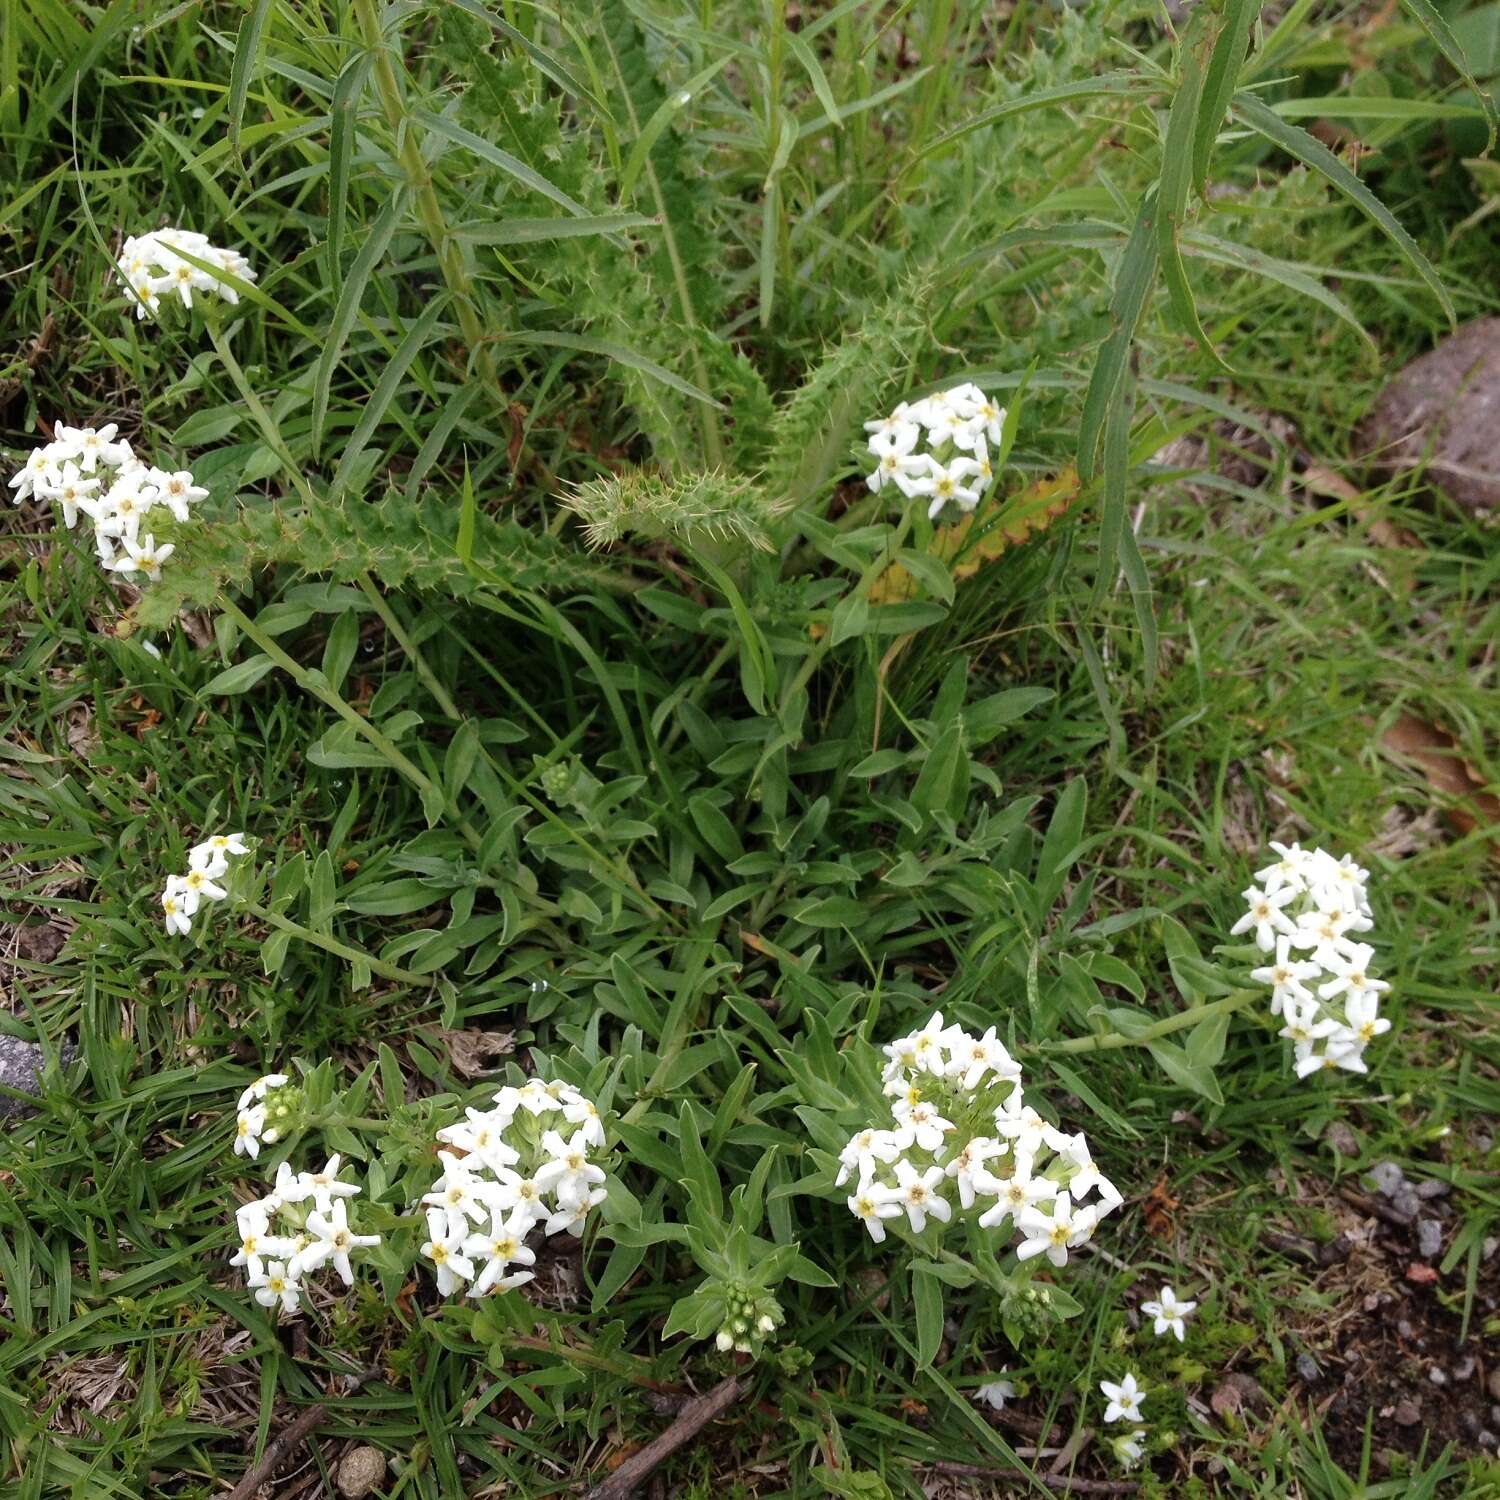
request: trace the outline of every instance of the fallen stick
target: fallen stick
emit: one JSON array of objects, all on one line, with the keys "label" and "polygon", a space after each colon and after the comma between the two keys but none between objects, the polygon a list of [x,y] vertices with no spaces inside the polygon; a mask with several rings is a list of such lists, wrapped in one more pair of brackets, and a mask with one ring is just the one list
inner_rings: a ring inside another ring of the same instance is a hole
[{"label": "fallen stick", "polygon": [[[250,1468],[224,1500],[250,1500],[291,1454],[327,1416],[328,1405],[325,1400],[305,1409],[280,1433],[268,1444],[260,1460]],[[378,1372],[378,1368],[372,1368],[349,1377],[345,1395],[352,1395]]]},{"label": "fallen stick", "polygon": [[607,1478],[587,1492],[585,1500],[624,1500],[667,1458],[691,1439],[739,1398],[742,1388],[739,1378],[731,1375],[706,1394],[687,1403],[672,1423],[651,1442],[627,1459]]}]

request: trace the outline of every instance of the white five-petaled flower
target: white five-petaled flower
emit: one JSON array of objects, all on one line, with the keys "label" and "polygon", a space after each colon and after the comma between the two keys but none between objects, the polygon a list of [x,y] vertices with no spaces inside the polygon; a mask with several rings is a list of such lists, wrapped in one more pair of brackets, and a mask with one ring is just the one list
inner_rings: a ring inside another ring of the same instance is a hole
[{"label": "white five-petaled flower", "polygon": [[934,1165],[920,1172],[904,1159],[895,1163],[898,1196],[897,1201],[906,1214],[913,1232],[922,1233],[929,1216],[941,1222],[946,1222],[951,1218],[952,1206],[941,1196],[940,1189],[945,1179],[943,1167]]},{"label": "white five-petaled flower", "polygon": [[444,1296],[451,1295],[462,1286],[474,1279],[476,1273],[473,1261],[464,1254],[464,1246],[468,1237],[462,1226],[456,1227],[441,1209],[432,1209],[427,1216],[429,1240],[422,1245],[420,1253],[434,1264],[439,1293]]},{"label": "white five-petaled flower", "polygon": [[566,1141],[558,1131],[548,1130],[543,1134],[541,1145],[548,1158],[534,1173],[534,1180],[539,1188],[552,1191],[562,1205],[571,1206],[586,1197],[593,1187],[605,1180],[604,1170],[588,1160],[589,1142],[585,1131],[581,1129]]},{"label": "white five-petaled flower", "polygon": [[1019,1260],[1024,1261],[1043,1253],[1052,1264],[1059,1267],[1067,1263],[1068,1250],[1082,1244],[1090,1238],[1098,1219],[1098,1209],[1091,1207],[1075,1208],[1067,1190],[1062,1189],[1053,1201],[1050,1213],[1044,1213],[1035,1206],[1022,1210],[1017,1226],[1024,1237],[1016,1252]]},{"label": "white five-petaled flower", "polygon": [[911,493],[915,496],[929,497],[928,517],[934,520],[950,502],[965,512],[975,509],[980,497],[979,489],[964,482],[980,472],[979,466],[972,458],[954,458],[946,465],[930,458],[928,473],[912,482]]},{"label": "white five-petaled flower", "polygon": [[244,1154],[253,1159],[258,1157],[266,1121],[266,1113],[263,1105],[256,1105],[251,1108],[238,1111],[233,1149],[236,1154]]},{"label": "white five-petaled flower", "polygon": [[110,566],[115,571],[125,573],[144,572],[151,581],[160,581],[162,564],[175,552],[175,545],[170,543],[156,544],[154,537],[150,532],[141,541],[126,533],[120,537],[122,551],[113,560]]},{"label": "white five-petaled flower", "polygon": [[1180,1299],[1170,1285],[1162,1286],[1158,1298],[1143,1301],[1140,1305],[1142,1313],[1152,1318],[1155,1335],[1159,1337],[1170,1331],[1180,1343],[1185,1339],[1185,1320],[1198,1306],[1195,1300]]},{"label": "white five-petaled flower", "polygon": [[1242,893],[1248,904],[1247,912],[1229,929],[1232,937],[1253,930],[1256,945],[1264,952],[1273,951],[1277,934],[1291,935],[1297,929],[1282,909],[1294,898],[1294,891],[1284,889],[1269,893],[1256,886],[1252,886]]},{"label": "white five-petaled flower", "polygon": [[[1002,1409],[1008,1401],[1015,1399],[1017,1393],[1014,1384],[1006,1378],[995,1378],[975,1388],[972,1394],[975,1401],[985,1404],[997,1411]],[[1001,1377],[1006,1373],[1002,1370]]]},{"label": "white five-petaled flower", "polygon": [[174,935],[185,935],[191,931],[191,917],[179,895],[173,890],[169,888],[163,891],[160,900],[163,910],[165,927],[168,933]]},{"label": "white five-petaled flower", "polygon": [[290,1314],[299,1311],[301,1287],[294,1274],[282,1260],[270,1260],[262,1269],[252,1270],[248,1284],[254,1292],[255,1300],[266,1308],[279,1307],[280,1311]]},{"label": "white five-petaled flower", "polygon": [[306,1228],[313,1237],[309,1244],[297,1252],[292,1261],[294,1272],[300,1276],[328,1261],[332,1263],[346,1286],[353,1285],[353,1273],[350,1257],[351,1250],[376,1246],[380,1243],[380,1236],[354,1234],[349,1227],[347,1204],[341,1199],[335,1202],[328,1214],[315,1210],[307,1215]]},{"label": "white five-petaled flower", "polygon": [[1122,1421],[1137,1422],[1141,1420],[1140,1404],[1146,1393],[1133,1373],[1126,1373],[1120,1382],[1100,1381],[1100,1389],[1107,1399],[1107,1404],[1103,1419],[1107,1423]]},{"label": "white five-petaled flower", "polygon": [[528,1270],[506,1276],[507,1269],[513,1264],[528,1267],[535,1264],[535,1252],[525,1247],[525,1237],[533,1225],[523,1211],[513,1209],[508,1217],[497,1208],[485,1229],[468,1236],[463,1245],[464,1254],[475,1261],[484,1260],[485,1264],[470,1289],[470,1295],[483,1296],[495,1289],[507,1290],[531,1280],[535,1274]]},{"label": "white five-petaled flower", "polygon": [[884,1221],[902,1214],[902,1205],[898,1200],[894,1189],[869,1181],[862,1181],[847,1201],[851,1213],[863,1223],[875,1243],[882,1243],[887,1235]]},{"label": "white five-petaled flower", "polygon": [[1131,1467],[1143,1457],[1145,1450],[1144,1442],[1146,1435],[1144,1430],[1137,1428],[1130,1432],[1117,1435],[1110,1441],[1117,1460],[1127,1469]]},{"label": "white five-petaled flower", "polygon": [[1312,1000],[1312,994],[1306,987],[1306,981],[1316,978],[1322,971],[1318,964],[1309,960],[1293,959],[1290,952],[1291,938],[1287,935],[1277,935],[1274,962],[1252,971],[1252,979],[1272,986],[1270,1009],[1273,1015],[1280,1015],[1288,1002],[1303,1004]]}]

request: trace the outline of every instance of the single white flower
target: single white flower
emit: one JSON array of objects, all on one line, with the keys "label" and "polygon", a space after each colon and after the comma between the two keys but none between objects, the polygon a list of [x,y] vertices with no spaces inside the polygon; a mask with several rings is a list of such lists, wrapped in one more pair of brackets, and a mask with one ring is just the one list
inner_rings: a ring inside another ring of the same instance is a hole
[{"label": "single white flower", "polygon": [[573,1206],[583,1200],[594,1186],[605,1180],[604,1170],[588,1160],[588,1143],[585,1131],[581,1128],[566,1140],[556,1130],[548,1130],[542,1135],[541,1146],[548,1158],[533,1174],[538,1187],[552,1192],[560,1205]]},{"label": "single white flower", "polygon": [[116,556],[111,565],[114,571],[130,573],[142,570],[151,581],[159,581],[161,576],[161,565],[176,551],[172,543],[157,545],[152,534],[147,534],[143,541],[137,541],[127,533],[120,536],[124,553]]},{"label": "single white flower", "polygon": [[1387,983],[1376,978],[1370,972],[1370,966],[1374,958],[1374,948],[1368,944],[1350,943],[1342,953],[1330,955],[1324,967],[1332,977],[1318,987],[1318,996],[1326,1001],[1341,995],[1346,996],[1346,1003],[1367,996],[1374,998],[1390,988]]},{"label": "single white flower", "polygon": [[1280,1015],[1289,1001],[1301,1005],[1313,1000],[1312,992],[1306,987],[1306,981],[1317,978],[1322,972],[1321,966],[1314,961],[1293,959],[1290,952],[1292,939],[1289,935],[1278,935],[1276,939],[1274,963],[1252,970],[1251,977],[1257,981],[1272,986],[1270,1009],[1272,1015]]},{"label": "single white flower", "polygon": [[466,1283],[473,1280],[476,1273],[473,1261],[464,1254],[463,1248],[467,1235],[462,1228],[455,1228],[443,1210],[435,1209],[428,1213],[429,1240],[421,1246],[420,1254],[433,1263],[440,1295],[449,1296]]},{"label": "single white flower", "polygon": [[1263,951],[1272,952],[1278,934],[1292,934],[1297,929],[1282,909],[1294,898],[1295,892],[1288,888],[1269,893],[1256,886],[1252,886],[1241,894],[1248,904],[1247,912],[1230,928],[1230,936],[1237,936],[1253,929],[1256,944]]},{"label": "single white flower", "polygon": [[272,1260],[261,1270],[253,1271],[249,1278],[249,1285],[254,1291],[255,1301],[268,1308],[279,1306],[281,1311],[292,1315],[299,1310],[301,1288],[294,1275],[282,1260]]},{"label": "single white flower", "polygon": [[266,1122],[266,1114],[263,1105],[257,1105],[249,1109],[240,1110],[237,1115],[236,1128],[233,1150],[235,1154],[244,1154],[253,1159],[258,1157],[262,1135]]},{"label": "single white flower", "polygon": [[342,1164],[342,1155],[337,1153],[329,1157],[321,1171],[299,1173],[298,1185],[300,1192],[300,1201],[310,1197],[319,1213],[326,1214],[330,1212],[336,1200],[356,1196],[361,1192],[360,1186],[354,1183],[339,1181],[338,1177]]},{"label": "single white flower", "polygon": [[[607,1191],[602,1187],[596,1187],[584,1198],[575,1203],[563,1203],[543,1221],[543,1233],[549,1237],[565,1231],[575,1237],[581,1237],[589,1211],[607,1198]],[[524,1207],[518,1205],[514,1212],[521,1215],[529,1215]]]},{"label": "single white flower", "polygon": [[894,1165],[897,1182],[897,1201],[906,1213],[912,1229],[916,1233],[921,1233],[925,1227],[928,1216],[945,1223],[951,1219],[952,1207],[941,1195],[940,1189],[945,1179],[943,1168],[935,1165],[920,1172],[905,1160],[898,1160]]},{"label": "single white flower", "polygon": [[1023,1210],[1016,1225],[1024,1238],[1016,1252],[1019,1260],[1023,1261],[1044,1253],[1052,1264],[1059,1267],[1067,1263],[1068,1250],[1088,1241],[1098,1220],[1098,1211],[1092,1207],[1074,1208],[1068,1190],[1062,1189],[1053,1201],[1050,1214],[1044,1214],[1035,1206]]},{"label": "single white flower", "polygon": [[887,1236],[884,1220],[900,1216],[902,1208],[891,1189],[871,1181],[861,1182],[855,1193],[847,1199],[848,1208],[865,1225],[874,1243],[882,1243]]},{"label": "single white flower", "polygon": [[518,1277],[506,1278],[506,1272],[512,1264],[528,1267],[535,1263],[535,1253],[525,1247],[524,1240],[532,1225],[523,1212],[512,1210],[509,1217],[495,1209],[488,1226],[482,1231],[470,1234],[463,1243],[464,1254],[476,1261],[483,1259],[485,1264],[469,1290],[469,1295],[482,1297],[498,1286],[502,1291],[531,1279],[534,1273],[524,1272]]},{"label": "single white flower", "polygon": [[995,1181],[984,1165],[987,1161],[1010,1150],[1008,1144],[977,1136],[970,1139],[943,1167],[944,1175],[953,1180],[959,1195],[960,1207],[966,1211],[974,1205],[977,1192],[987,1191],[986,1183]]},{"label": "single white flower", "polygon": [[1100,1381],[1100,1389],[1107,1399],[1103,1422],[1110,1423],[1125,1420],[1136,1422],[1141,1420],[1140,1404],[1145,1394],[1145,1389],[1141,1387],[1133,1373],[1127,1373],[1120,1382]]},{"label": "single white flower", "polygon": [[495,1113],[468,1108],[466,1121],[440,1130],[436,1134],[439,1140],[455,1146],[476,1158],[493,1172],[516,1165],[520,1159],[519,1153],[505,1141],[502,1126],[497,1120]]},{"label": "single white flower", "polygon": [[162,892],[160,902],[163,910],[165,927],[168,933],[174,935],[187,935],[191,930],[191,918],[184,908],[184,904],[178,895],[170,888]]},{"label": "single white flower", "polygon": [[1118,1435],[1110,1441],[1117,1460],[1125,1468],[1130,1468],[1143,1457],[1145,1450],[1144,1441],[1146,1435],[1144,1429],[1136,1429],[1128,1433]]},{"label": "single white flower", "polygon": [[914,496],[930,497],[928,519],[935,519],[950,502],[964,512],[973,511],[980,498],[979,489],[964,482],[980,472],[979,465],[969,458],[956,458],[946,465],[929,458],[929,473],[913,481],[910,493]]},{"label": "single white flower", "polygon": [[315,1210],[307,1215],[306,1228],[312,1237],[312,1242],[297,1252],[292,1261],[293,1273],[300,1276],[328,1261],[332,1263],[346,1286],[353,1285],[353,1273],[350,1256],[352,1250],[376,1246],[381,1242],[378,1235],[359,1235],[352,1232],[347,1222],[347,1204],[341,1200],[334,1203],[330,1212],[326,1214]]},{"label": "single white flower", "polygon": [[244,1267],[248,1276],[253,1278],[262,1274],[264,1257],[288,1257],[292,1251],[292,1243],[288,1238],[276,1234],[262,1203],[243,1205],[237,1214],[237,1226],[240,1238],[239,1248],[229,1261],[232,1266]]},{"label": "single white flower", "polygon": [[1362,1045],[1370,1042],[1376,1037],[1391,1029],[1390,1020],[1378,1016],[1379,996],[1368,990],[1356,996],[1351,996],[1345,1003],[1346,1024]]},{"label": "single white flower", "polygon": [[874,1175],[877,1164],[890,1164],[902,1153],[901,1138],[891,1131],[868,1128],[855,1134],[840,1153],[840,1169],[835,1179],[835,1187],[841,1187],[852,1175],[859,1182]]},{"label": "single white flower", "polygon": [[1014,1400],[1017,1394],[1014,1384],[1005,1378],[996,1378],[977,1387],[972,1394],[974,1400],[987,1405],[997,1411],[1003,1409],[1007,1401]]},{"label": "single white flower", "polygon": [[979,1191],[997,1200],[978,1217],[978,1224],[985,1228],[997,1228],[1007,1217],[1019,1223],[1020,1216],[1035,1205],[1055,1200],[1060,1192],[1057,1184],[1046,1178],[1033,1177],[1030,1173],[1030,1159],[1018,1158],[1012,1175],[1006,1178],[993,1177],[986,1174],[977,1180]]},{"label": "single white flower", "polygon": [[186,875],[173,878],[180,881],[180,889],[197,897],[217,900],[225,898],[227,891],[217,884],[206,870],[190,868]]},{"label": "single white flower", "polygon": [[1180,1299],[1170,1285],[1162,1286],[1158,1298],[1144,1301],[1140,1304],[1142,1313],[1152,1318],[1155,1335],[1159,1337],[1170,1331],[1180,1343],[1185,1339],[1185,1320],[1197,1307],[1197,1301]]},{"label": "single white flower", "polygon": [[424,1205],[444,1213],[450,1228],[461,1235],[467,1232],[469,1221],[481,1222],[489,1217],[491,1202],[486,1183],[470,1169],[466,1161],[446,1151],[439,1151],[437,1156],[445,1169],[421,1201]]}]

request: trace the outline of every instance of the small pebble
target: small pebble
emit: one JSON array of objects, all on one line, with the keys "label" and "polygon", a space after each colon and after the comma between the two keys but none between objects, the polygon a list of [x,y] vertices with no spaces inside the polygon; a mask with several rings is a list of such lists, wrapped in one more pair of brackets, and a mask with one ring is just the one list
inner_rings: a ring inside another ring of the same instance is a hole
[{"label": "small pebble", "polygon": [[1436,1386],[1443,1387],[1448,1383],[1448,1374],[1441,1367],[1433,1366],[1428,1369],[1428,1381]]},{"label": "small pebble", "polygon": [[1297,1355],[1295,1365],[1299,1377],[1306,1382],[1316,1381],[1322,1373],[1316,1361],[1308,1354],[1304,1352]]},{"label": "small pebble", "polygon": [[379,1449],[369,1446],[360,1446],[347,1453],[339,1464],[337,1474],[337,1489],[344,1500],[361,1500],[384,1483],[387,1470],[387,1459]]},{"label": "small pebble", "polygon": [[1390,1195],[1391,1207],[1403,1217],[1412,1221],[1421,1213],[1421,1201],[1409,1186],[1403,1185]]},{"label": "small pebble", "polygon": [[1474,1373],[1477,1362],[1474,1356],[1470,1354],[1465,1356],[1453,1369],[1452,1373],[1455,1380],[1461,1382],[1470,1379]]},{"label": "small pebble", "polygon": [[1486,1263],[1493,1258],[1500,1246],[1500,1237],[1494,1236],[1487,1236],[1482,1243],[1482,1258]]},{"label": "small pebble", "polygon": [[1489,1394],[1496,1402],[1500,1402],[1500,1366],[1490,1372],[1487,1378],[1487,1389]]},{"label": "small pebble", "polygon": [[1496,1434],[1486,1429],[1478,1434],[1477,1441],[1480,1446],[1492,1449],[1500,1448],[1500,1438],[1497,1438]]},{"label": "small pebble", "polygon": [[1443,1235],[1442,1226],[1439,1221],[1429,1218],[1422,1218],[1417,1221],[1417,1234],[1419,1251],[1422,1256],[1429,1259],[1437,1257],[1442,1249]]},{"label": "small pebble", "polygon": [[1358,1139],[1348,1124],[1341,1120],[1334,1120],[1325,1128],[1324,1139],[1337,1154],[1344,1157],[1353,1157],[1358,1155],[1359,1151]]},{"label": "small pebble", "polygon": [[1404,1399],[1397,1404],[1394,1411],[1394,1421],[1399,1425],[1406,1427],[1414,1426],[1421,1421],[1421,1412],[1416,1403],[1408,1399]]},{"label": "small pebble", "polygon": [[1383,1195],[1389,1197],[1405,1184],[1405,1174],[1395,1162],[1385,1161],[1375,1165],[1367,1175],[1366,1183]]},{"label": "small pebble", "polygon": [[1417,1185],[1415,1191],[1420,1198],[1429,1199],[1447,1196],[1451,1190],[1451,1186],[1448,1182],[1434,1178],[1425,1180]]},{"label": "small pebble", "polygon": [[1399,1319],[1396,1326],[1398,1334],[1402,1339],[1411,1339],[1414,1335],[1414,1328],[1408,1320],[1404,1319]]}]

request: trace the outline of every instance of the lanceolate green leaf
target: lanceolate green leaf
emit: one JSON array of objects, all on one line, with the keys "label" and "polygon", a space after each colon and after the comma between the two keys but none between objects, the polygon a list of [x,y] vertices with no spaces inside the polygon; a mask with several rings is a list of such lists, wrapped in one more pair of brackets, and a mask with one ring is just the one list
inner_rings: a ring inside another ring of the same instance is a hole
[{"label": "lanceolate green leaf", "polygon": [[383,258],[403,214],[406,196],[404,189],[398,189],[391,194],[366,236],[340,292],[331,323],[322,344],[314,376],[310,435],[314,460],[319,457],[329,401],[332,379],[357,316],[364,293],[375,270]]},{"label": "lanceolate green leaf", "polygon": [[1215,42],[1204,77],[1192,153],[1192,181],[1200,195],[1205,191],[1214,145],[1237,86],[1239,75],[1248,51],[1251,29],[1260,12],[1261,0],[1229,0],[1222,27]]},{"label": "lanceolate green leaf", "polygon": [[1455,316],[1451,299],[1438,274],[1415,241],[1364,183],[1329,149],[1305,131],[1283,119],[1259,98],[1246,92],[1234,96],[1233,113],[1242,123],[1325,177],[1333,187],[1350,200],[1381,228],[1432,292],[1452,322]]},{"label": "lanceolate green leaf", "polygon": [[450,119],[427,111],[416,111],[413,115],[426,129],[451,141],[487,163],[498,168],[526,187],[556,203],[570,213],[580,217],[587,217],[589,210],[518,158]]},{"label": "lanceolate green leaf", "polygon": [[1401,0],[1402,6],[1425,31],[1447,61],[1464,80],[1478,101],[1485,117],[1487,129],[1486,154],[1494,150],[1497,136],[1497,111],[1492,91],[1494,86],[1493,79],[1482,83],[1475,78],[1463,48],[1459,44],[1447,21],[1429,0]]},{"label": "lanceolate green leaf", "polygon": [[1187,212],[1195,134],[1200,125],[1200,105],[1204,82],[1204,58],[1217,38],[1207,11],[1198,10],[1181,49],[1181,78],[1171,109],[1164,141],[1156,220],[1159,257],[1172,309],[1188,334],[1223,367],[1201,325],[1192,289],[1187,277],[1180,248],[1180,237]]},{"label": "lanceolate green leaf", "polygon": [[258,61],[263,30],[274,0],[255,0],[239,28],[232,61],[227,107],[229,138],[236,153],[239,147],[239,136],[251,81]]},{"label": "lanceolate green leaf", "polygon": [[1155,279],[1158,260],[1158,243],[1156,227],[1157,201],[1153,190],[1143,200],[1133,232],[1118,261],[1110,307],[1111,328],[1099,351],[1084,402],[1078,445],[1078,470],[1081,481],[1090,482],[1097,473],[1098,448],[1112,400],[1127,371],[1134,335]]}]

